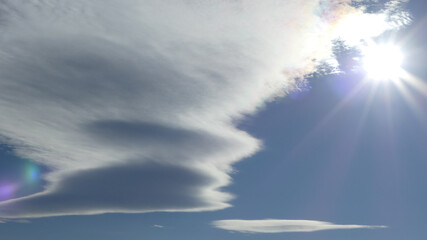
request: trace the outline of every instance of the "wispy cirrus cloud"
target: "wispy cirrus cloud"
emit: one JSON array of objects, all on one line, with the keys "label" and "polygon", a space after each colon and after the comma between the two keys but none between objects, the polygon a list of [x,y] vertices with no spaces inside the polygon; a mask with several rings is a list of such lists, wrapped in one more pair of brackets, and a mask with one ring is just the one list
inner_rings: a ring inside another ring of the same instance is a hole
[{"label": "wispy cirrus cloud", "polygon": [[253,220],[243,220],[234,219],[230,220],[222,220],[214,221],[212,224],[214,227],[226,230],[241,232],[246,233],[273,233],[296,232],[310,232],[326,230],[354,229],[373,229],[386,228],[386,226],[355,225],[344,225],[336,224],[328,222],[321,221],[305,220],[295,220],[275,219]]},{"label": "wispy cirrus cloud", "polygon": [[291,90],[296,78],[314,71],[318,62],[331,60],[331,40],[339,36],[336,23],[347,16],[365,16],[363,9],[352,5],[350,1],[301,0],[289,1],[198,1],[100,0],[84,1],[48,0],[0,0],[0,135],[3,142],[13,146],[16,154],[52,169],[45,177],[48,184],[43,192],[0,203],[0,216],[10,218],[92,214],[115,212],[196,211],[223,209],[230,206],[232,195],[219,190],[229,184],[233,163],[253,154],[261,148],[260,141],[235,127],[235,122],[246,115],[255,113],[258,105],[282,95]]},{"label": "wispy cirrus cloud", "polygon": [[21,223],[23,224],[30,223],[30,221],[25,219],[0,219],[0,224],[11,223]]}]

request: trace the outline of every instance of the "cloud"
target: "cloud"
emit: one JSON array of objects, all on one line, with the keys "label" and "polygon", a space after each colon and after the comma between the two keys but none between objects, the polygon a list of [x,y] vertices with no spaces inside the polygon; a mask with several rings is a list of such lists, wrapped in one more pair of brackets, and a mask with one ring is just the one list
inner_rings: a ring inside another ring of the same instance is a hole
[{"label": "cloud", "polygon": [[4,217],[21,217],[19,218],[62,215],[87,214],[93,214],[109,212],[139,212],[164,211],[194,211],[220,209],[228,206],[224,203],[230,199],[230,195],[213,191],[218,185],[218,177],[204,170],[154,163],[147,163],[141,164],[138,160],[133,164],[129,162],[125,165],[111,166],[101,168],[82,170],[62,176],[60,184],[50,186],[48,191],[3,203],[0,207],[0,211]]},{"label": "cloud", "polygon": [[236,122],[249,114],[254,114],[260,104],[280,96],[291,90],[296,78],[315,70],[316,64],[323,60],[331,60],[331,40],[338,36],[336,31],[337,21],[347,15],[364,16],[363,10],[350,5],[351,1],[318,1],[306,0],[284,1],[186,1],[112,0],[72,1],[0,0],[0,131],[1,141],[13,147],[16,154],[45,166],[51,170],[44,178],[48,183],[42,192],[0,203],[0,217],[39,217],[63,215],[96,214],[112,212],[191,211],[217,210],[228,207],[231,195],[220,190],[231,182],[232,164],[257,152],[262,146],[261,142],[236,127]]},{"label": "cloud", "polygon": [[386,226],[353,225],[340,225],[328,222],[307,220],[291,220],[269,219],[263,220],[223,220],[215,221],[211,224],[217,228],[226,230],[235,231],[246,233],[272,233],[295,232],[310,232],[326,230],[353,229],[360,229],[362,228],[369,229],[386,228]]},{"label": "cloud", "polygon": [[23,224],[30,223],[30,221],[25,219],[0,219],[0,224],[11,223],[19,223]]}]

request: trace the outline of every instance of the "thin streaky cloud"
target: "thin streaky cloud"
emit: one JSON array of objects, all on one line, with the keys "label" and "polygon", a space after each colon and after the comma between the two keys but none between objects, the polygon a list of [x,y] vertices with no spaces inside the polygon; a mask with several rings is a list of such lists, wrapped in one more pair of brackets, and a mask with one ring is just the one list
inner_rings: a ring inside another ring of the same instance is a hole
[{"label": "thin streaky cloud", "polygon": [[364,225],[344,225],[321,221],[305,220],[295,220],[275,219],[253,220],[243,220],[233,219],[231,220],[221,220],[215,221],[211,224],[215,227],[221,229],[246,233],[273,233],[296,232],[310,232],[328,230],[357,229],[374,229],[387,228],[386,226]]}]

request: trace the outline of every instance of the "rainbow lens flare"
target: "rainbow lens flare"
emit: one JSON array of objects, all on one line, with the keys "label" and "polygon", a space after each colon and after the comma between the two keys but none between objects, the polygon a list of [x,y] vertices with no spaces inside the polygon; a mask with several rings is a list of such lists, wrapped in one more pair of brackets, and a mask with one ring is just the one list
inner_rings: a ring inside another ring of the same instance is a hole
[{"label": "rainbow lens flare", "polygon": [[9,199],[13,198],[14,195],[17,189],[17,187],[15,184],[9,183],[0,183],[0,201],[8,200]]},{"label": "rainbow lens flare", "polygon": [[38,166],[32,163],[27,163],[25,167],[25,177],[28,182],[33,183],[37,181],[39,179],[40,173]]}]

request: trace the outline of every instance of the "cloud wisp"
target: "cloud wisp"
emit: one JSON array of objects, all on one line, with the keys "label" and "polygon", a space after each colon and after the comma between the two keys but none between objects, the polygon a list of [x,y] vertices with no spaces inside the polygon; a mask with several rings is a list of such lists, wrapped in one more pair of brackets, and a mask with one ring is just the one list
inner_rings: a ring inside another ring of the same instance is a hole
[{"label": "cloud wisp", "polygon": [[293,220],[275,219],[253,220],[240,220],[235,219],[231,220],[221,220],[215,221],[211,224],[215,227],[221,229],[246,233],[273,233],[296,232],[310,232],[328,230],[353,229],[373,229],[386,228],[386,226],[353,225],[341,225],[328,222],[321,221],[305,220]]},{"label": "cloud wisp", "polygon": [[19,223],[23,224],[30,223],[30,221],[25,219],[0,219],[0,224],[13,223]]},{"label": "cloud wisp", "polygon": [[44,178],[48,183],[43,192],[16,199],[9,199],[0,203],[0,217],[17,218],[94,214],[113,212],[200,211],[223,209],[230,206],[231,195],[220,190],[231,182],[232,164],[253,154],[261,148],[260,141],[235,127],[235,122],[245,116],[256,112],[259,105],[284,94],[292,88],[296,78],[313,71],[319,62],[332,60],[331,41],[337,37],[337,21],[348,16],[364,16],[363,8],[356,7],[348,0],[336,1],[314,0],[272,1],[220,1],[80,0],[0,0],[0,141],[14,147],[15,154],[45,166],[51,170]]}]

